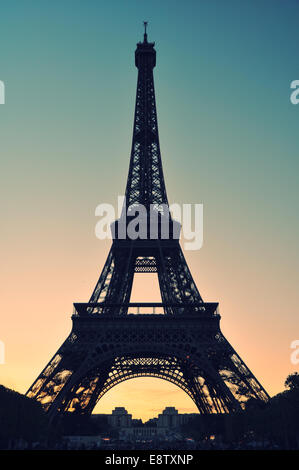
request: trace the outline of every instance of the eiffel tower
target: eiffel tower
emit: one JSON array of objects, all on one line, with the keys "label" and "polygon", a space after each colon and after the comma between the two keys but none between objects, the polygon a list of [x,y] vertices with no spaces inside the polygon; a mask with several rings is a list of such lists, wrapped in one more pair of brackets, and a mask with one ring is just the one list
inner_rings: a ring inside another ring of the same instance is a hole
[{"label": "eiffel tower", "polygon": [[[156,62],[155,44],[148,41],[145,21],[144,40],[138,43],[135,53],[135,64],[138,70],[137,89],[131,155],[122,216],[112,226],[113,242],[102,272],[88,303],[75,303],[71,333],[29,389],[26,395],[39,401],[52,419],[56,418],[67,412],[89,415],[101,397],[115,385],[132,378],[150,376],[170,381],[186,392],[196,405],[201,414],[219,414],[235,412],[242,409],[248,399],[253,398],[266,402],[270,397],[221,332],[218,304],[204,302],[191,275],[179,243],[178,224],[170,217],[161,160],[157,120],[153,73]],[[134,273],[157,273],[162,303],[130,303]],[[143,221],[148,231],[150,221],[156,216],[155,234],[150,237],[146,236],[129,237],[126,230],[136,210],[141,205],[151,214]],[[163,222],[166,218],[169,237],[163,236]],[[150,308],[151,314],[141,313]]]}]

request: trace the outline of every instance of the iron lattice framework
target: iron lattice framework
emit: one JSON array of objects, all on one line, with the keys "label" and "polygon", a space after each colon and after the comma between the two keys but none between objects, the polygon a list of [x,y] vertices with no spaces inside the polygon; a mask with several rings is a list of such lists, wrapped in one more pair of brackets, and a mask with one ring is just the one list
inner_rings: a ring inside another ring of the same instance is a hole
[{"label": "iron lattice framework", "polygon": [[[155,238],[138,238],[133,240],[127,236],[121,239],[117,237],[119,220],[115,225],[114,239],[105,265],[88,303],[74,304],[73,327],[69,336],[27,392],[27,396],[36,398],[53,418],[68,411],[86,414],[91,413],[98,400],[111,388],[124,380],[144,376],[156,377],[170,381],[185,391],[193,400],[201,414],[233,412],[239,410],[250,397],[267,402],[269,396],[220,331],[218,303],[204,303],[188,268],[177,237],[163,238],[159,229]],[[158,230],[168,206],[160,153],[153,75],[156,58],[154,43],[148,43],[146,31],[143,42],[136,45],[135,62],[138,69],[137,89],[132,148],[123,213],[130,215],[131,209],[141,204],[147,208],[154,207],[159,216]],[[162,299],[162,303],[130,303],[134,273],[157,273]],[[174,222],[169,218],[169,234],[174,235]]]},{"label": "iron lattice framework", "polygon": [[155,205],[168,204],[163,174],[160,150],[156,106],[153,73],[153,69],[156,63],[156,53],[154,49],[154,43],[148,43],[146,32],[143,43],[137,44],[137,49],[135,53],[135,64],[138,69],[138,75],[135,110],[131,157],[126,192],[126,200],[127,208],[136,204],[143,204],[148,210],[151,204]]}]

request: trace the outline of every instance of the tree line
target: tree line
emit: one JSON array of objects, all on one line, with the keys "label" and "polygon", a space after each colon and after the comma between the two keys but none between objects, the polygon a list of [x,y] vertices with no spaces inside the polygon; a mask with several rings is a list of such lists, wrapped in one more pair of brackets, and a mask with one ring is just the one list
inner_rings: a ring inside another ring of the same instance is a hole
[{"label": "tree line", "polygon": [[182,427],[182,432],[197,441],[206,439],[213,435],[223,435],[228,442],[238,443],[241,445],[251,441],[256,441],[262,444],[264,443],[270,448],[299,449],[299,374],[296,372],[286,378],[284,391],[274,396],[266,403],[260,401],[252,398],[247,401],[243,410],[239,412],[227,415],[203,416],[199,415],[191,420]]},{"label": "tree line", "polygon": [[[287,449],[299,449],[299,374],[296,372],[288,376],[285,382],[285,390],[271,398],[268,403],[261,402],[255,399],[249,399],[241,412],[224,415],[199,415],[191,419],[181,427],[182,434],[186,437],[190,437],[198,441],[210,438],[210,436],[222,435],[229,442],[246,442],[254,440],[261,442],[267,442],[270,448],[276,446]],[[117,432],[110,427],[106,417],[99,417],[95,420],[91,420],[89,416],[83,416],[72,413],[62,415],[60,420],[51,426],[47,416],[40,403],[19,393],[0,385],[0,448],[11,448],[13,441],[21,439],[29,443],[36,442],[47,442],[60,439],[65,435],[97,435],[106,434],[116,437]]]}]

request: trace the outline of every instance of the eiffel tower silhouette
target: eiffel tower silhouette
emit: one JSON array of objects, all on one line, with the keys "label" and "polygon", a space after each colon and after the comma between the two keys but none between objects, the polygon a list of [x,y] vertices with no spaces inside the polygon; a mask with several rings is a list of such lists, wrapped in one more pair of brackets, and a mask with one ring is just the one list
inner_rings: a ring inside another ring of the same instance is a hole
[{"label": "eiffel tower silhouette", "polygon": [[[161,161],[154,86],[153,69],[156,64],[155,44],[148,42],[145,22],[144,40],[138,43],[135,53],[135,64],[138,69],[138,77],[131,156],[122,216],[112,227],[113,242],[102,272],[88,303],[75,303],[71,333],[29,389],[26,395],[39,401],[52,419],[66,412],[90,414],[100,398],[110,389],[124,380],[147,376],[165,379],[177,385],[191,397],[201,414],[228,413],[242,409],[247,400],[252,397],[266,402],[270,397],[220,331],[220,317],[217,303],[204,302],[191,275],[179,243],[178,225],[168,214],[168,203]],[[134,273],[157,273],[161,294],[162,303],[130,303]],[[144,222],[148,233],[150,222],[155,219],[155,237],[129,237],[126,230],[140,204],[148,210]],[[163,236],[163,223],[167,217],[166,227],[169,233],[168,237]],[[141,313],[144,308],[151,308],[151,314]]]}]

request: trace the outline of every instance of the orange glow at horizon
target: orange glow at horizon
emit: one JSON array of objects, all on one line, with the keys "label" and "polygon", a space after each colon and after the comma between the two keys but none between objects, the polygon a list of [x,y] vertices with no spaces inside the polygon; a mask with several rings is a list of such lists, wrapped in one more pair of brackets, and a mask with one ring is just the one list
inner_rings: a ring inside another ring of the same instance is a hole
[{"label": "orange glow at horizon", "polygon": [[114,387],[104,395],[93,410],[93,414],[98,413],[110,414],[115,406],[122,406],[126,408],[129,414],[132,414],[133,419],[142,419],[144,422],[151,418],[156,417],[161,413],[166,406],[173,406],[179,409],[181,413],[198,413],[198,410],[191,398],[182,390],[177,386],[163,379],[146,377],[141,377],[127,380]]}]

